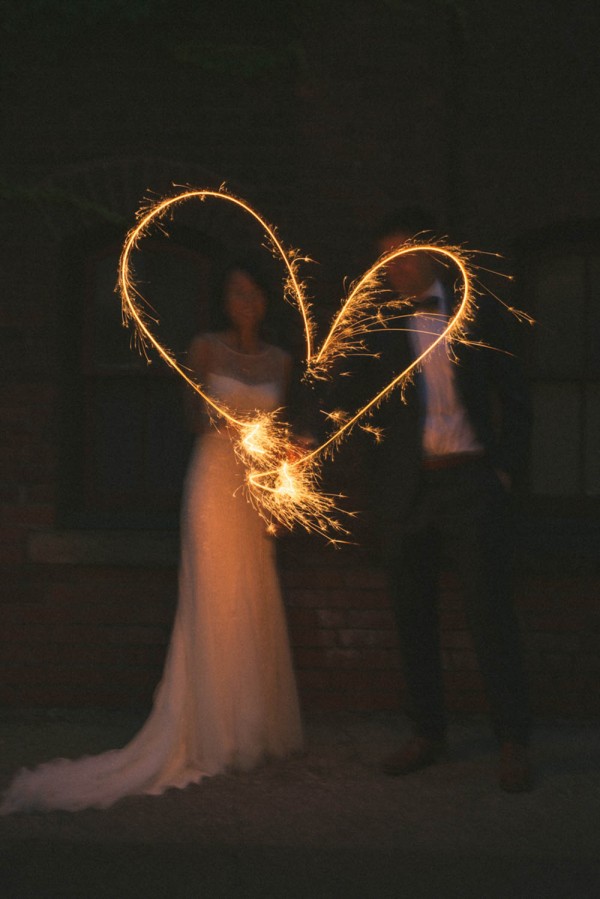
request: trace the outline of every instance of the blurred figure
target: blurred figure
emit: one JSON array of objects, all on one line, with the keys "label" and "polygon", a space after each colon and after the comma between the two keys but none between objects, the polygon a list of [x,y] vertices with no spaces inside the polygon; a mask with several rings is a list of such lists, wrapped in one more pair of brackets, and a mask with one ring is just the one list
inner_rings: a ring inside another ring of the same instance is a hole
[{"label": "blurred figure", "polygon": [[[493,729],[500,745],[499,786],[508,791],[523,791],[531,787],[531,773],[526,749],[530,730],[530,710],[511,592],[512,527],[510,494],[513,481],[526,460],[530,428],[530,406],[525,382],[518,360],[510,352],[506,326],[497,303],[481,298],[474,320],[468,324],[468,344],[454,345],[450,354],[443,343],[427,358],[402,402],[398,391],[377,411],[377,423],[384,428],[384,440],[373,450],[373,511],[379,525],[381,553],[388,573],[397,620],[410,713],[414,726],[414,739],[384,762],[384,770],[391,775],[406,774],[435,762],[444,754],[446,725],[438,616],[439,582],[443,553],[453,562],[462,585],[466,614],[490,706]],[[444,283],[436,257],[419,252],[398,258],[388,266],[387,277],[390,290],[412,304],[396,329],[382,332],[377,349],[399,371],[425,350],[445,328],[456,298]],[[382,254],[411,241],[430,242],[435,228],[425,212],[410,207],[385,223],[379,235],[378,248]]]},{"label": "blurred figure", "polygon": [[[302,734],[297,695],[272,541],[264,522],[244,494],[245,469],[234,452],[230,431],[224,421],[211,422],[199,409],[200,398],[193,394],[193,424],[199,434],[187,474],[183,504],[178,606],[162,679],[156,691],[152,713],[138,734],[125,748],[73,761],[58,759],[17,775],[5,796],[0,812],[60,809],[72,811],[91,806],[107,807],[128,794],[159,794],[171,787],[182,787],[227,769],[250,769],[266,758],[283,756],[301,748]],[[284,400],[290,372],[290,358],[283,350],[264,341],[261,331],[267,311],[267,293],[258,271],[243,263],[230,269],[223,282],[223,329],[194,338],[187,361],[196,377],[210,395],[235,414],[280,408]]]}]

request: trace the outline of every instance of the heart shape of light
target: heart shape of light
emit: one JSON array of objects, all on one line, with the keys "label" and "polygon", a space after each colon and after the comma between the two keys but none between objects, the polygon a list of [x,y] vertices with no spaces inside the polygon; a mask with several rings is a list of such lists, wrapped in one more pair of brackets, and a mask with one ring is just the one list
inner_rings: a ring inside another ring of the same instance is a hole
[{"label": "heart shape of light", "polygon": [[[189,189],[139,210],[136,224],[127,235],[120,258],[118,284],[122,302],[123,324],[133,324],[140,348],[145,352],[149,346],[198,393],[217,420],[226,421],[234,438],[234,448],[245,464],[250,498],[270,526],[275,522],[290,528],[297,523],[309,531],[318,531],[334,542],[348,532],[340,520],[336,497],[319,490],[321,462],[356,425],[375,432],[369,416],[393,390],[404,387],[429,354],[441,344],[449,344],[465,339],[465,325],[471,318],[473,307],[472,280],[467,256],[462,250],[432,243],[409,242],[383,255],[352,287],[340,307],[323,342],[317,348],[311,306],[299,277],[299,262],[308,261],[283,246],[275,230],[247,203],[222,187],[218,190]],[[305,378],[327,378],[339,357],[366,352],[365,336],[376,331],[386,330],[406,312],[406,300],[380,298],[385,269],[395,258],[414,253],[436,254],[457,267],[462,281],[460,301],[442,333],[435,335],[427,350],[380,389],[366,404],[352,414],[338,413],[330,415],[333,431],[320,445],[308,451],[300,451],[290,428],[277,414],[258,412],[251,416],[240,417],[216,401],[193,376],[155,336],[151,325],[157,323],[132,278],[131,258],[150,226],[179,204],[193,199],[201,201],[215,199],[231,204],[252,217],[267,237],[274,256],[280,260],[285,269],[284,298],[297,309],[302,319],[306,346]]]}]

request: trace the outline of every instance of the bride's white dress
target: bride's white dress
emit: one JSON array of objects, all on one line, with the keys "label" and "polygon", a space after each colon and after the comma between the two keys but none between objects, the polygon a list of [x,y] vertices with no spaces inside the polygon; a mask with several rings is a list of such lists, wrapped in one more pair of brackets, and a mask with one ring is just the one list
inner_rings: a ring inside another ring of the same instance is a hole
[{"label": "bride's white dress", "polygon": [[[141,731],[124,748],[76,760],[58,759],[17,774],[4,797],[0,812],[60,809],[72,811],[92,806],[106,808],[124,796],[139,794],[159,794],[171,787],[182,787],[227,769],[249,769],[268,757],[283,756],[301,748],[302,736],[298,703],[272,541],[265,533],[265,524],[245,497],[243,488],[244,470],[235,455],[228,435],[210,426],[198,439],[188,471],[184,495],[178,604],[162,679],[155,693],[153,708]],[[255,357],[234,353],[213,335],[207,335],[212,363],[207,385],[213,395],[238,412],[275,409],[282,403],[284,354],[273,346]]]}]

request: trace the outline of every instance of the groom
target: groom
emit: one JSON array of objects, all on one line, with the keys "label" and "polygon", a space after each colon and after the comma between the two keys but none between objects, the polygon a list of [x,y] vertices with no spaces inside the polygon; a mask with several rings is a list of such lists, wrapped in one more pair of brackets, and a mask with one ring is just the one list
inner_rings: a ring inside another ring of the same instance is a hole
[{"label": "groom", "polygon": [[[496,302],[481,298],[473,321],[468,324],[468,343],[454,346],[449,354],[443,346],[427,359],[402,401],[399,391],[383,403],[377,414],[385,438],[375,447],[369,468],[373,474],[373,507],[379,530],[381,554],[387,571],[396,615],[410,713],[414,726],[414,737],[384,762],[384,771],[391,775],[404,775],[437,762],[444,755],[446,726],[438,615],[439,579],[442,566],[449,561],[460,578],[468,623],[488,699],[493,727],[500,749],[499,784],[505,791],[518,792],[531,788],[531,772],[526,752],[531,718],[511,592],[511,488],[526,458],[530,426],[530,409],[526,387],[518,360],[510,353],[506,327]],[[443,280],[434,257],[421,252],[399,257],[387,266],[388,287],[397,297],[411,300],[413,313],[400,320],[397,330],[382,331],[379,357],[393,359],[396,372],[421,353],[445,326],[456,299]],[[432,224],[422,211],[411,207],[387,222],[379,234],[379,252],[386,253],[415,238],[422,243],[431,238]]]}]

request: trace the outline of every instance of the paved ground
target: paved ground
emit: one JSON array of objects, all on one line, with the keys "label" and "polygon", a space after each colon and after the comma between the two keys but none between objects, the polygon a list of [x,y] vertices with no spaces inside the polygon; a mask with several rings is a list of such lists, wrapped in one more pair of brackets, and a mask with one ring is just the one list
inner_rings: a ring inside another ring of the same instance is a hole
[{"label": "paved ground", "polygon": [[[533,793],[507,796],[496,787],[496,752],[483,721],[454,722],[450,734],[451,752],[447,761],[407,778],[388,778],[379,771],[379,760],[406,735],[406,725],[394,715],[337,715],[312,717],[307,723],[307,752],[303,756],[266,766],[251,774],[219,776],[184,791],[172,791],[160,798],[143,797],[123,800],[110,810],[0,817],[0,896],[4,899],[27,897],[91,897],[168,897],[172,899],[206,897],[311,897],[397,897],[483,899],[540,899],[600,897],[600,725],[559,722],[538,724],[533,752],[537,775]],[[0,713],[2,787],[16,767],[59,755],[75,756],[121,745],[135,732],[142,719],[138,714],[90,712]]]}]

